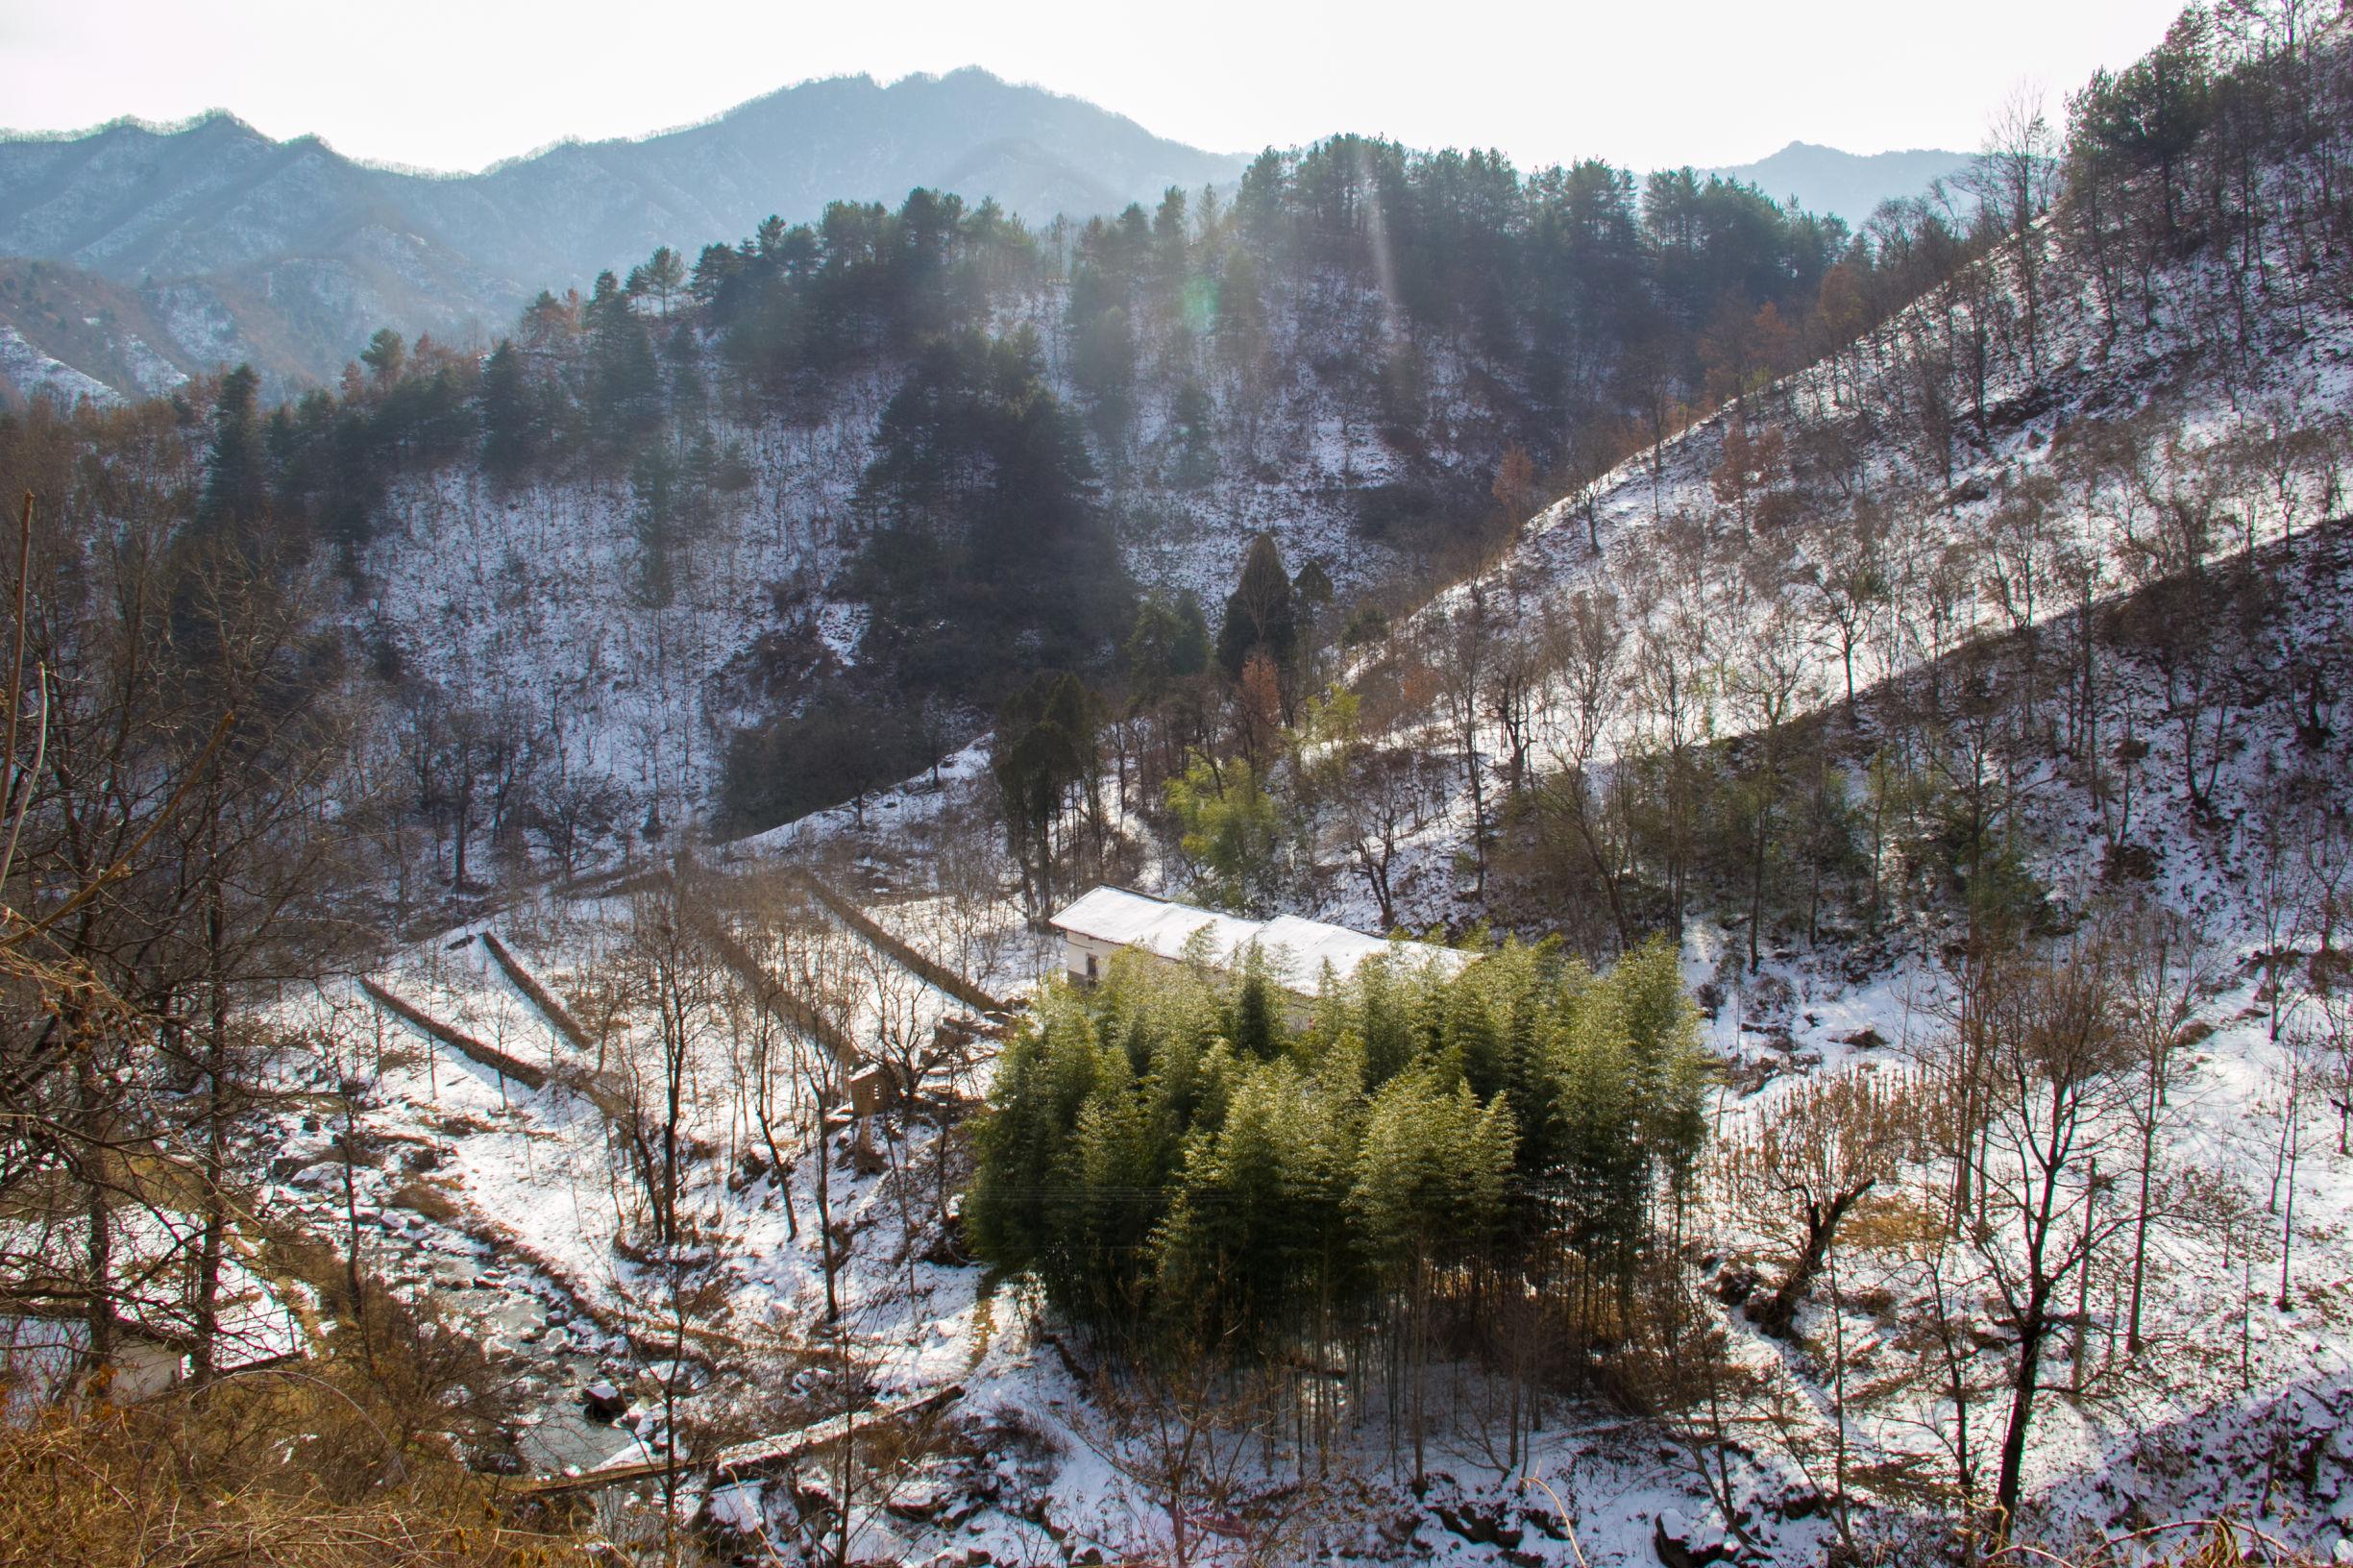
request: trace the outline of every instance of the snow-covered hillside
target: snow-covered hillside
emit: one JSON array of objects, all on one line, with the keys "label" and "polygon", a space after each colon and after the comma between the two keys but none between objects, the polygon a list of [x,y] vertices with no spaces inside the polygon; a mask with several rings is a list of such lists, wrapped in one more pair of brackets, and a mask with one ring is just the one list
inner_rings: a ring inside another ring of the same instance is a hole
[{"label": "snow-covered hillside", "polygon": [[[1434,599],[1429,613],[1442,619],[1479,591],[1518,612],[1584,593],[1607,594],[1641,623],[1682,617],[1724,657],[1777,634],[1813,650],[1808,680],[1822,694],[1842,683],[1839,616],[1863,566],[1879,579],[1851,638],[1857,684],[1918,665],[1982,632],[2022,628],[2090,595],[2097,601],[2197,561],[2278,538],[2340,510],[2353,458],[2353,309],[2319,268],[2281,273],[2268,309],[2234,329],[2230,257],[2204,250],[2161,277],[2147,320],[2116,323],[2047,221],[2037,227],[2039,332],[2029,355],[2016,243],[1834,356],[1733,403],[1532,517],[1492,569]],[[1988,344],[1981,392],[1964,376],[1957,348]]]},{"label": "snow-covered hillside", "polygon": [[[337,612],[369,655],[444,717],[510,737],[509,774],[532,773],[554,796],[605,795],[601,820],[623,836],[651,820],[669,829],[707,824],[729,736],[797,707],[823,677],[859,665],[866,609],[841,579],[866,541],[851,503],[874,450],[877,423],[906,369],[895,359],[834,380],[818,409],[791,418],[715,412],[708,429],[715,444],[745,458],[745,486],[718,498],[714,523],[679,547],[668,603],[648,593],[638,498],[627,480],[573,477],[500,490],[470,463],[397,482],[358,567],[359,588]],[[1225,405],[1213,476],[1200,483],[1171,484],[1170,389],[1147,389],[1131,434],[1097,454],[1101,497],[1130,572],[1145,594],[1192,591],[1213,607],[1230,589],[1250,538],[1271,531],[1293,565],[1322,564],[1342,604],[1409,576],[1415,564],[1402,550],[1363,538],[1357,527],[1360,493],[1401,475],[1404,464],[1348,392],[1306,374],[1256,406],[1245,438],[1238,385],[1212,382]],[[1071,397],[1060,327],[1061,290],[1050,289],[1006,312],[998,330],[1037,329],[1055,385]],[[1465,420],[1438,463],[1477,473],[1492,435]],[[1469,370],[1453,354],[1431,352],[1433,396],[1448,400]],[[1305,365],[1316,322],[1285,321],[1276,357]],[[947,744],[961,746],[981,715],[963,715]],[[602,834],[583,850],[591,862],[618,851]],[[1376,311],[1378,300],[1355,299],[1344,309]]]},{"label": "snow-covered hillside", "polygon": [[[1476,656],[1499,684],[1477,698],[1476,739],[1491,798],[1501,798],[1518,762],[1543,772],[1678,751],[1838,709],[1875,683],[1934,666],[1986,637],[2038,637],[2089,605],[2096,618],[2136,591],[2290,539],[2342,512],[2353,461],[2353,315],[2313,235],[2290,224],[2267,242],[2306,261],[2271,273],[2264,309],[2243,310],[2243,256],[2218,239],[2175,256],[2147,280],[2145,311],[2106,299],[2081,246],[2055,215],[1828,358],[1737,400],[1532,517],[1491,565],[1434,598],[1388,649],[1360,656],[1350,674],[1434,672]],[[1416,925],[1471,919],[1453,861],[1467,850],[1474,814],[1459,766],[1443,795],[1418,807],[1397,865],[1402,918]],[[1430,695],[1385,740],[1459,756],[1461,725]],[[1369,896],[1336,873],[1325,906],[1346,919],[1372,919]],[[2175,698],[2162,694],[2142,706],[2145,726]]]}]

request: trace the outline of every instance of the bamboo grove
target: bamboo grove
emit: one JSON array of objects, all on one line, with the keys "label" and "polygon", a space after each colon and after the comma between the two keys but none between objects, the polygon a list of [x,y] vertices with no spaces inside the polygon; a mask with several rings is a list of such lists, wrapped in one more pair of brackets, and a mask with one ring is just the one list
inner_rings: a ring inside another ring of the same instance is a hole
[{"label": "bamboo grove", "polygon": [[1233,970],[1119,956],[1094,991],[1057,985],[1007,1046],[980,1143],[968,1222],[983,1256],[1003,1267],[1033,1271],[1053,1309],[1139,1360],[1213,1355],[1341,1371],[1355,1398],[1385,1384],[1391,1410],[1434,1359],[1543,1353],[1559,1374],[1620,1335],[1642,1269],[1670,1244],[1705,1128],[1701,1114],[1705,1057],[1672,947],[1653,943],[1600,976],[1555,945],[1507,943],[1450,978],[1409,958],[1374,960],[1344,985],[1327,974],[1311,1005],[1283,992],[1262,957]]}]

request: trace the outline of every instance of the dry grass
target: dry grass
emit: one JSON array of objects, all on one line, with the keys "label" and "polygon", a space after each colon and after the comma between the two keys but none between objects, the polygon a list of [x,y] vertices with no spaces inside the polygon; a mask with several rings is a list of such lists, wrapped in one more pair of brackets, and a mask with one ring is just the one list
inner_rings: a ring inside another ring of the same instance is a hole
[{"label": "dry grass", "polygon": [[1875,1191],[1862,1199],[1845,1220],[1840,1237],[1841,1245],[1852,1251],[1867,1253],[1909,1248],[1929,1240],[1946,1228],[1939,1198],[1925,1197],[1908,1188],[1896,1188],[1883,1193]]},{"label": "dry grass", "polygon": [[[568,1535],[504,1521],[490,1484],[414,1441],[404,1444],[330,1383],[303,1374],[246,1380],[276,1386],[217,1387],[207,1397],[121,1410],[101,1400],[81,1410],[51,1410],[24,1428],[0,1431],[0,1564],[68,1568],[140,1564],[165,1568],[232,1563],[258,1568],[348,1568],[383,1564],[438,1564],[517,1568],[586,1560],[582,1545]],[[365,1458],[355,1467],[337,1466],[328,1451]]]},{"label": "dry grass", "polygon": [[2243,1522],[2226,1518],[2176,1522],[2113,1537],[2090,1547],[2064,1551],[2021,1542],[1985,1557],[1986,1568],[2036,1565],[2040,1568],[2238,1568],[2250,1561],[2267,1562],[2279,1568],[2323,1568],[2324,1559],[2310,1556]]},{"label": "dry grass", "polygon": [[390,1195],[390,1204],[418,1213],[438,1223],[451,1224],[460,1217],[461,1210],[446,1188],[438,1185],[422,1181],[410,1181]]},{"label": "dry grass", "polygon": [[511,1411],[499,1391],[505,1380],[475,1344],[373,1286],[355,1314],[332,1249],[279,1236],[268,1249],[275,1270],[306,1281],[342,1318],[309,1360],[244,1372],[124,1409],[102,1398],[41,1411],[20,1426],[0,1425],[0,1568],[110,1568],[123,1563],[167,1568],[355,1568],[396,1564],[518,1568],[599,1560],[566,1522],[514,1512],[497,1479],[469,1470],[463,1457],[502,1458]]}]

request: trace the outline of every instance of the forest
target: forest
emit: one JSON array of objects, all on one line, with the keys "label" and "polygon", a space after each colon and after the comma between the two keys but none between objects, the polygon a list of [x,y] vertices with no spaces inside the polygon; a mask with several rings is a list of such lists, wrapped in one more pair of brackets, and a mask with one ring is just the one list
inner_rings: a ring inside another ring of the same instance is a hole
[{"label": "forest", "polygon": [[[916,191],[897,210],[838,204],[819,225],[775,224],[688,261],[667,248],[583,298],[544,295],[486,355],[382,330],[336,387],[262,411],[250,375],[189,387],[173,404],[207,517],[264,517],[317,579],[322,615],[365,643],[393,709],[422,701],[383,626],[387,584],[370,574],[407,490],[453,470],[495,492],[571,484],[623,521],[625,613],[655,619],[679,602],[699,546],[745,526],[758,440],[834,420],[846,385],[882,399],[854,489],[825,508],[824,592],[865,606],[873,622],[855,670],[809,669],[770,636],[735,651],[729,673],[757,694],[711,748],[733,760],[713,788],[635,802],[637,813],[710,810],[743,830],[831,804],[919,768],[947,735],[969,736],[1041,666],[1111,680],[1136,591],[1114,540],[1156,524],[1151,498],[1268,477],[1287,461],[1279,388],[1305,380],[1317,404],[1377,444],[1394,477],[1350,487],[1343,525],[1440,573],[1475,558],[1539,496],[1539,476],[1591,474],[1670,426],[1686,404],[1800,362],[1826,279],[1858,309],[1890,308],[1918,285],[1922,254],[1959,253],[1952,212],[1913,211],[1876,243],[1724,182],[1663,174],[1638,194],[1630,175],[1595,163],[1526,176],[1497,160],[1340,138],[1258,160],[1229,199],[1172,191],[1157,209],[1033,235],[993,209]],[[43,445],[106,453],[108,429],[48,430],[38,409],[12,422],[11,472],[62,517],[107,514],[36,455]],[[426,732],[410,738],[453,771],[547,771],[562,736],[504,735],[489,755]],[[831,718],[846,701],[885,721],[847,738]],[[440,712],[479,704],[436,671]],[[522,803],[536,777],[492,786],[502,809]],[[458,830],[445,809],[429,811],[446,860]],[[509,809],[498,810],[490,835],[517,842]]]}]

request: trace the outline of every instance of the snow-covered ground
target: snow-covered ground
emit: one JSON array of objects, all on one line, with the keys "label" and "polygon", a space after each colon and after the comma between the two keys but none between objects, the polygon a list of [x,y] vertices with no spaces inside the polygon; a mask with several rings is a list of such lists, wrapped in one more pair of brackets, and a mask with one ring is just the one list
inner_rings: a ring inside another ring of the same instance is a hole
[{"label": "snow-covered ground", "polygon": [[122,399],[111,387],[37,349],[12,324],[0,324],[0,380],[26,395],[42,394],[55,399],[62,406],[86,399],[102,406],[118,404]]},{"label": "snow-covered ground", "polygon": [[[821,676],[858,664],[867,613],[841,579],[864,543],[851,503],[905,364],[887,360],[835,377],[816,409],[792,422],[713,399],[706,430],[718,450],[742,453],[749,484],[718,497],[712,526],[674,550],[672,598],[650,593],[635,495],[626,478],[542,480],[502,493],[467,465],[397,482],[343,618],[368,656],[407,681],[417,703],[506,742],[500,769],[557,799],[599,786],[617,792],[608,828],[584,849],[590,865],[618,857],[634,831],[708,823],[730,736],[793,710]],[[1336,586],[1332,615],[1410,569],[1404,553],[1359,534],[1355,516],[1363,489],[1403,476],[1403,464],[1352,396],[1301,368],[1296,380],[1249,396],[1228,377],[1208,378],[1219,413],[1215,478],[1195,487],[1171,482],[1174,380],[1140,385],[1134,428],[1097,456],[1103,503],[1134,577],[1147,594],[1193,590],[1213,614],[1232,587],[1250,539],[1272,531],[1292,570],[1318,561]],[[1081,408],[1066,369],[1061,293],[1050,288],[1005,304],[994,328],[1038,331],[1055,388]],[[1304,367],[1325,320],[1301,309],[1274,322],[1276,360]],[[1457,413],[1432,460],[1454,469],[1493,459],[1467,414]],[[1433,405],[1462,403],[1467,367],[1442,343],[1425,349]],[[1318,300],[1321,313],[1377,312],[1371,297]]]},{"label": "snow-covered ground", "polygon": [[[814,1159],[781,1171],[766,1157],[747,1046],[751,1000],[721,974],[686,1076],[688,1244],[650,1249],[627,1153],[607,1112],[572,1088],[531,1090],[406,1029],[348,990],[289,998],[282,1023],[313,1040],[310,1115],[289,1126],[276,1202],[331,1237],[346,1222],[331,1080],[364,1080],[357,1115],[383,1158],[355,1172],[372,1266],[508,1352],[529,1412],[525,1456],[545,1468],[630,1462],[659,1450],[665,1417],[692,1455],[830,1411],[843,1360],[875,1405],[952,1388],[949,1446],[884,1479],[852,1517],[859,1549],[874,1560],[1042,1562],[1093,1546],[1109,1560],[1166,1549],[1172,1526],[1142,1414],[1105,1397],[1096,1370],[1019,1288],[943,1253],[941,1197],[961,1183],[928,1123],[880,1117],[865,1161],[848,1126],[827,1139],[826,1198],[843,1252],[834,1285],[841,1329],[828,1331]],[[2211,1030],[2181,1055],[2157,1168],[2172,1214],[2153,1244],[2146,1354],[2129,1360],[2117,1345],[2120,1259],[2094,1269],[2084,1389],[2046,1395],[2029,1453],[2028,1491],[2052,1540],[2240,1508],[2267,1531],[2325,1555],[2353,1507],[2342,1431],[2353,1412],[2353,1162],[2336,1153],[2333,1112],[2304,1088],[2292,1220],[2265,1202],[2282,1139],[2285,1047],[2272,1042],[2243,906],[2230,897],[2221,856],[2177,852],[2165,860],[2169,896],[2216,916],[2216,987],[2196,1011]],[[1438,1441],[1425,1497],[1404,1486],[1368,1410],[1361,1441],[1303,1480],[1294,1449],[1250,1436],[1226,1463],[1235,1535],[1198,1532],[1207,1554],[1337,1552],[1376,1560],[1651,1563],[1660,1530],[1703,1547],[1726,1528],[1682,1451],[1647,1422],[1567,1402],[1515,1465],[1483,1451],[1474,1425]],[[1816,1562],[1835,1529],[1819,1505],[1834,1440],[1844,1436],[1860,1532],[1901,1525],[1907,1482],[1942,1474],[1944,1408],[1921,1368],[1923,1258],[1893,1201],[1864,1210],[1837,1260],[1836,1301],[1819,1286],[1786,1345],[1722,1312],[1736,1361],[1781,1400],[1777,1440],[1746,1442],[1731,1473],[1757,1561]],[[1694,987],[1719,986],[1706,1038],[1728,1070],[1710,1113],[1718,1150],[1688,1224],[1711,1282],[1785,1262],[1785,1235],[1728,1174],[1735,1155],[1788,1095],[1826,1073],[1920,1076],[1942,1040],[1950,984],[1933,942],[1898,937],[1859,981],[1842,952],[1783,950],[1747,977],[1723,928],[1695,922],[1683,955]],[[758,888],[777,855],[848,848],[852,874],[902,886],[871,914],[934,957],[987,951],[997,989],[1045,962],[1005,909],[974,916],[907,881],[910,865],[866,851],[940,807],[926,778],[896,793],[903,821],[870,801],[865,836],[839,821],[730,847],[723,873]],[[570,905],[552,899],[503,916],[502,936],[601,1041],[609,1086],[619,1061],[659,1055],[654,1009],[623,976],[644,929],[626,898]],[[590,1067],[459,928],[410,948],[377,981],[450,1026],[527,1063]],[[744,895],[734,929],[778,973],[808,953],[876,956],[821,914]],[[921,1036],[949,1007],[919,980],[849,962],[858,1037]],[[711,1499],[714,1513],[785,1543],[799,1513],[791,1487],[745,1482]],[[2047,865],[2064,873],[2081,803],[2051,780]],[[1979,1332],[1993,1334],[1984,1277],[1948,1256],[1944,1283]],[[681,1345],[669,1311],[690,1296],[692,1391],[672,1400],[665,1373]],[[2159,800],[2146,806],[2158,843],[2216,832]],[[580,1396],[602,1384],[625,1410],[621,1427],[584,1417]],[[788,1073],[772,1110],[799,1136],[800,1088]],[[2279,1236],[2294,1240],[2289,1308],[2276,1306]],[[1851,1390],[1842,1401],[1825,1375],[1834,1335]],[[2316,1004],[2292,1003],[2289,1038],[2319,1022]],[[986,1090],[986,1049],[955,1092]],[[1001,928],[977,943],[957,919]],[[2064,1334],[2052,1378],[2072,1377]]]},{"label": "snow-covered ground", "polygon": [[[764,1023],[755,986],[722,966],[666,979],[650,912],[619,898],[519,908],[500,930],[596,1036],[594,1061],[561,1038],[459,927],[405,949],[377,981],[455,1030],[556,1075],[534,1090],[412,1031],[340,986],[284,1002],[281,1025],[309,1041],[274,1201],[328,1234],[347,1222],[332,1086],[350,1079],[378,1158],[353,1171],[374,1266],[513,1350],[551,1438],[530,1451],[549,1465],[640,1456],[666,1421],[697,1453],[836,1408],[846,1383],[878,1402],[955,1388],[956,1445],[891,1480],[892,1503],[853,1507],[858,1552],[879,1560],[1031,1562],[1164,1554],[1180,1528],[1212,1558],[1647,1563],[1661,1533],[1703,1547],[1735,1526],[1770,1563],[1817,1562],[1839,1523],[1821,1504],[1839,1466],[1866,1535],[1949,1508],[1957,1411],[1921,1336],[1934,1302],[1972,1342],[1976,1487],[1988,1486],[2003,1335],[1992,1245],[1924,1221],[1921,1169],[1866,1202],[1786,1342],[1708,1306],[1765,1415],[1737,1445],[1729,1519],[1657,1424],[1561,1402],[1517,1464],[1483,1453],[1473,1422],[1440,1444],[1436,1483],[1416,1498],[1370,1433],[1312,1477],[1279,1436],[1238,1437],[1223,1473],[1254,1506],[1246,1528],[1219,1504],[1171,1501],[1149,1481],[1151,1440],[1015,1283],[955,1262],[944,1209],[963,1179],[948,1141],[921,1115],[829,1129],[810,1157],[814,1042]],[[2243,545],[2309,553],[2262,648],[2316,650],[2341,676],[2352,574],[2322,461],[2267,486],[2222,457],[2250,436],[2341,419],[2353,390],[2353,310],[2316,287],[2229,362],[2203,353],[2218,280],[2187,262],[2153,321],[2114,338],[2086,286],[2053,286],[2034,364],[1997,355],[1983,437],[1962,436],[1950,476],[1874,422],[1955,318],[1930,302],[1900,314],[1853,350],[1695,426],[1534,519],[1493,570],[1439,598],[1413,629],[1425,635],[1481,593],[1507,631],[1533,631],[1581,592],[1613,595],[1635,634],[1692,635],[1700,663],[1721,671],[1779,640],[1815,712],[1844,696],[1845,663],[1823,623],[1835,530],[1757,539],[1728,511],[1721,472],[1730,431],[1852,439],[1897,595],[1949,594],[1948,618],[1872,617],[1854,647],[1863,717],[1967,638],[2020,627],[2019,570],[2041,576],[2035,625],[2061,637],[2060,556],[2090,564],[2102,606],[2142,582],[2154,512],[2188,500],[2212,510],[2217,558]],[[2058,761],[2011,758],[2023,852],[2064,923],[2111,883],[2112,843],[2145,851],[2145,893],[2200,924],[2211,968],[2157,1133],[2144,1353],[2120,1350],[2121,1258],[2105,1244],[2064,1312],[2026,1458],[2036,1527],[2057,1543],[2229,1510],[2323,1555],[2353,1522],[2353,1165],[2316,1078],[2334,1038],[2309,927],[2275,1007],[2267,957],[2280,937],[2251,895],[2265,852],[2261,794],[2303,745],[2286,701],[2249,687],[2210,808],[2187,798],[2178,725],[2144,725],[2133,825]],[[405,487],[369,561],[369,619],[413,673],[486,710],[527,714],[566,767],[611,779],[676,822],[706,801],[727,728],[763,713],[762,680],[856,657],[862,622],[833,585],[855,542],[845,519],[888,382],[879,375],[806,427],[734,426],[756,477],[720,529],[686,550],[674,603],[642,602],[626,489],[539,485],[503,498],[448,477]],[[1868,1074],[1932,1110],[1953,984],[1934,921],[1776,948],[1749,974],[1745,940],[1701,918],[1682,953],[1726,1072],[1709,1108],[1716,1148],[1687,1221],[1695,1268],[1710,1289],[1787,1263],[1787,1226],[1741,1177],[1742,1153],[1791,1100],[1831,1074]],[[768,879],[776,861],[820,865],[891,930],[1003,997],[1025,991],[1050,961],[1007,898],[1001,866],[952,891],[943,859],[987,779],[985,741],[895,788],[716,850],[730,929],[773,975],[825,971],[845,1028],[875,1054],[917,1053],[959,1006]],[[1156,508],[1125,540],[1144,583],[1220,596],[1251,531],[1275,527],[1292,567],[1320,556],[1346,592],[1387,565],[1348,544],[1348,487],[1389,476],[1391,458],[1304,392],[1277,424],[1285,477],[1177,493],[1116,478]],[[1440,761],[1429,808],[1400,843],[1396,918],[1414,927],[1477,918],[1455,863],[1470,826],[1460,768]],[[664,1008],[687,1020],[677,1100],[685,1168],[679,1240],[651,1241],[639,1148],[663,1093]],[[1332,856],[1309,911],[1365,930],[1380,922],[1362,881]],[[2102,733],[2165,703],[2152,667],[2115,657]],[[741,1485],[712,1505],[755,1532],[788,1531],[793,1488]],[[2137,467],[2082,463],[2084,431],[2142,414],[2147,438]],[[1385,740],[1444,759],[1454,746],[1434,714],[1407,718]],[[634,1439],[573,1412],[600,1381],[634,1413]],[[986,1091],[986,1044],[928,1085],[944,1100]],[[2122,1212],[2115,1165],[2071,1189],[2096,1225]],[[2003,564],[2005,520],[2031,503],[2041,522],[2022,567]],[[1537,761],[1548,762],[1567,722],[1556,688],[1536,700]],[[1748,722],[1720,687],[1693,733],[1721,740]],[[711,1370],[682,1401],[656,1372],[683,1357]],[[2013,334],[2009,275],[1984,300]],[[1138,447],[1150,448],[1166,411],[1147,399]],[[1938,583],[1958,544],[1977,552],[1957,580]],[[1492,778],[1504,742],[1491,721],[1480,741]],[[2124,1147],[2113,1109],[2089,1136]]]}]

